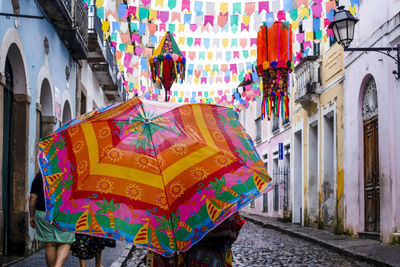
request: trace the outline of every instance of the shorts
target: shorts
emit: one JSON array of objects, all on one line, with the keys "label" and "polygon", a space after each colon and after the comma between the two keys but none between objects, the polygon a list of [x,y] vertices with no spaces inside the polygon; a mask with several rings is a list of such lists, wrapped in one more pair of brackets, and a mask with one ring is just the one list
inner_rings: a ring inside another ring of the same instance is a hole
[{"label": "shorts", "polygon": [[60,230],[54,225],[49,222],[45,219],[45,213],[44,211],[36,210],[35,213],[36,232],[39,241],[45,242],[68,243],[73,243],[75,240],[75,235],[74,233],[66,232]]}]

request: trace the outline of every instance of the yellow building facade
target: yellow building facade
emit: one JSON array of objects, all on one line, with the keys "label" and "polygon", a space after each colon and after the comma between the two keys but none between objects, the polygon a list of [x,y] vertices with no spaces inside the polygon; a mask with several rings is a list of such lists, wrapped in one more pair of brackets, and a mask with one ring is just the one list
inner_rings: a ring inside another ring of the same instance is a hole
[{"label": "yellow building facade", "polygon": [[343,48],[337,44],[321,43],[321,55],[312,50],[313,55],[303,58],[301,62],[296,65],[293,74],[294,82],[291,89],[292,119],[292,154],[291,183],[292,205],[292,222],[340,233],[343,232],[344,205],[343,194],[344,189],[343,176],[343,85],[344,77]]}]

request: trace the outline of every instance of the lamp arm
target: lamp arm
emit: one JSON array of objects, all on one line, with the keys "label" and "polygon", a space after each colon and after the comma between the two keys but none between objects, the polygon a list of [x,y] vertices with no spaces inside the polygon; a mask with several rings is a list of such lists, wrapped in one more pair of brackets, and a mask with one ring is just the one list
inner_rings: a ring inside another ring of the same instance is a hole
[{"label": "lamp arm", "polygon": [[[393,59],[397,65],[397,71],[393,71],[397,79],[400,79],[400,44],[396,47],[375,47],[361,48],[363,47],[355,48],[344,48],[344,51],[352,51],[367,52],[372,51],[381,53]],[[394,56],[389,53],[393,51],[398,53]]]}]

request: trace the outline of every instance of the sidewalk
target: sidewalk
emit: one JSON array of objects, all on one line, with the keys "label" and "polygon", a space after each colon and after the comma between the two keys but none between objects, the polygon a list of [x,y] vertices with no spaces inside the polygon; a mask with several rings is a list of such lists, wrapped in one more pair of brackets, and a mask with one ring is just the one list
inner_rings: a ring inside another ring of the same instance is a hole
[{"label": "sidewalk", "polygon": [[307,240],[311,242],[316,243],[343,254],[351,257],[381,266],[400,266],[400,247],[398,247],[386,244],[373,240],[353,238],[346,235],[336,235],[330,232],[309,227],[305,227],[295,224],[281,222],[274,218],[269,218],[257,215],[250,214],[242,211],[241,214],[249,221],[267,228],[273,229],[295,237]]}]

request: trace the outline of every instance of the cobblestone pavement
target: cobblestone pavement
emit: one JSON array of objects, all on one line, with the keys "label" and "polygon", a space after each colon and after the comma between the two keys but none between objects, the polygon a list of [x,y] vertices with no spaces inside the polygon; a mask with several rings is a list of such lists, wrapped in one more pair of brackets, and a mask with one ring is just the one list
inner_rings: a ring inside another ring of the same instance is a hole
[{"label": "cobblestone pavement", "polygon": [[[234,260],[233,265],[238,267],[245,266],[313,266],[318,266],[322,267],[329,266],[374,266],[362,261],[358,261],[340,254],[318,245],[293,237],[287,235],[274,230],[261,227],[250,222],[246,222],[242,229],[238,238],[232,248]],[[145,266],[144,264],[140,264],[139,261],[146,253],[145,249],[139,248],[130,251],[129,259],[126,262],[126,266]]]}]

